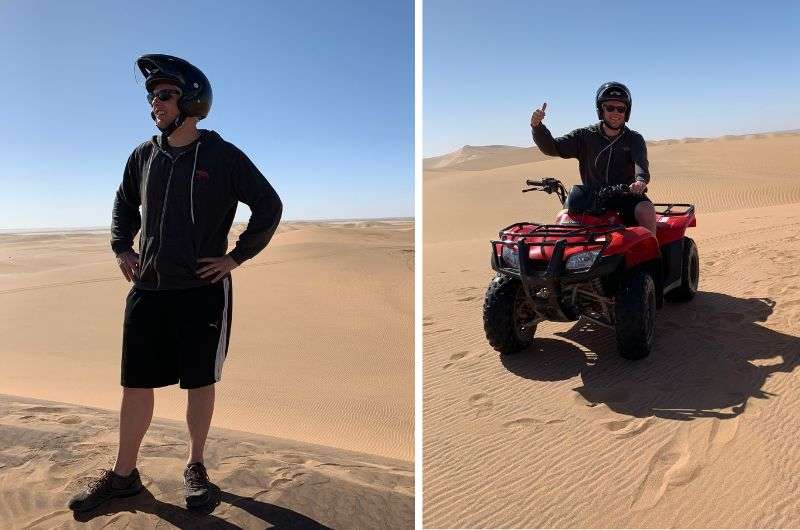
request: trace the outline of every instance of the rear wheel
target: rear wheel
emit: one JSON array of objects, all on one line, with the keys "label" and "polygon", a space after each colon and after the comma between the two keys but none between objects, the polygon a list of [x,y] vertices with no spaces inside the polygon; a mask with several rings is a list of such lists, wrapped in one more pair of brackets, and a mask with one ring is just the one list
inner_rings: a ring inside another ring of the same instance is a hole
[{"label": "rear wheel", "polygon": [[622,357],[631,360],[641,359],[649,355],[654,341],[656,302],[656,293],[655,284],[651,276],[642,270],[627,274],[623,280],[621,288],[617,294],[615,302],[615,327],[618,351]]},{"label": "rear wheel", "polygon": [[483,310],[484,327],[487,339],[490,344],[494,349],[502,354],[511,354],[519,352],[532,344],[537,324],[531,324],[537,316],[531,303],[527,298],[519,280],[499,275],[491,281],[486,293]]},{"label": "rear wheel", "polygon": [[698,290],[699,278],[699,257],[696,245],[691,238],[685,237],[684,240],[682,260],[682,277],[680,286],[665,295],[665,299],[671,302],[685,302],[693,299]]}]

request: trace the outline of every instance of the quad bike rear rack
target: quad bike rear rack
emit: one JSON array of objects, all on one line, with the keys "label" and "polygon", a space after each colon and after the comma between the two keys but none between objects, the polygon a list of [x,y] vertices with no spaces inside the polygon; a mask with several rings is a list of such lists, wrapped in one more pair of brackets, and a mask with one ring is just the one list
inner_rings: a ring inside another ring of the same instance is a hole
[{"label": "quad bike rear rack", "polygon": [[[500,231],[498,240],[492,240],[492,268],[499,273],[519,279],[528,298],[533,304],[538,314],[550,320],[563,321],[573,321],[577,317],[561,303],[562,281],[565,277],[564,254],[567,247],[599,247],[601,255],[610,242],[610,238],[605,237],[598,241],[598,237],[624,230],[625,226],[617,224],[611,225],[540,225],[536,223],[515,223]],[[569,282],[582,282],[615,270],[622,256],[614,256],[607,259],[598,259],[593,266],[584,271],[574,271],[569,274]],[[553,247],[552,255],[544,268],[535,265],[529,254],[529,248],[536,247]],[[498,245],[518,248],[519,269],[507,265],[497,251]],[[549,237],[559,239],[548,241],[527,242],[530,237],[540,238]],[[512,232],[513,228],[531,227],[532,229],[521,232]],[[510,240],[505,238],[518,238]]]},{"label": "quad bike rear rack", "polygon": [[[654,203],[653,205],[656,209],[656,214],[664,216],[677,216],[694,214],[695,208],[693,204],[683,203]],[[676,207],[686,208],[682,211],[672,211]],[[658,211],[658,207],[665,207],[662,211]]]}]

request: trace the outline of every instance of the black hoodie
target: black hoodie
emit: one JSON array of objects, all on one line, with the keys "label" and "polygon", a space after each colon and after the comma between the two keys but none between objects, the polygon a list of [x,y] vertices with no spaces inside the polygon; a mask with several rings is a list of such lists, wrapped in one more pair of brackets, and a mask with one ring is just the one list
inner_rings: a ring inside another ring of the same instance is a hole
[{"label": "black hoodie", "polygon": [[645,139],[637,132],[624,126],[617,137],[611,138],[604,135],[601,122],[594,125],[575,130],[561,137],[553,138],[546,126],[542,123],[532,129],[533,140],[543,154],[565,158],[577,158],[579,162],[579,171],[583,184],[593,189],[618,184],[630,184],[637,180],[648,184],[650,179]]},{"label": "black hoodie", "polygon": [[213,131],[200,130],[200,137],[177,156],[170,155],[164,136],[155,136],[137,147],[128,159],[121,184],[116,194],[112,215],[111,246],[116,255],[132,249],[134,237],[141,227],[139,246],[140,262],[139,275],[135,282],[135,287],[153,290],[182,289],[209,285],[210,279],[202,279],[196,274],[198,258],[224,256],[227,250],[228,234],[233,222],[238,202],[248,204],[252,213],[245,231],[240,235],[230,256],[239,264],[253,257],[266,246],[277,228],[282,212],[282,204],[275,190],[243,152]]}]

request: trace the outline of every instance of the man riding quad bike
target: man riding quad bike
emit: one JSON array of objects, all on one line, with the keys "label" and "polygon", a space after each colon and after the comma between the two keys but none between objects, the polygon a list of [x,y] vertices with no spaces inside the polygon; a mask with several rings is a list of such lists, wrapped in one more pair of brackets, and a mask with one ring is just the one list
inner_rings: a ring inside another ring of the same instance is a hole
[{"label": "man riding quad bike", "polygon": [[606,206],[619,202],[620,197],[630,193],[628,185],[619,184],[594,190],[582,185],[573,186],[568,196],[562,183],[553,177],[537,181],[527,180],[529,188],[522,190],[556,193],[565,209],[560,212],[555,225],[520,221],[501,230],[498,239],[492,241],[491,267],[497,272],[486,293],[483,312],[485,333],[491,346],[502,354],[516,353],[532,345],[537,324],[545,320],[567,322],[582,318],[615,331],[618,351],[625,359],[638,359],[648,356],[653,345],[656,309],[661,307],[664,299],[675,302],[692,300],[698,289],[699,263],[697,248],[693,240],[685,236],[686,228],[697,226],[692,204],[656,204],[656,235],[643,226],[625,226],[619,212]]}]

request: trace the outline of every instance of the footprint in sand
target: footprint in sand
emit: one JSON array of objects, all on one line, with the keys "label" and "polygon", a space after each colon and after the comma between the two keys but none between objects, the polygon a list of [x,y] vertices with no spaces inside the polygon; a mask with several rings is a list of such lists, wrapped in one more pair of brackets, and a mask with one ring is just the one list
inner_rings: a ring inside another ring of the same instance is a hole
[{"label": "footprint in sand", "polygon": [[470,406],[475,413],[475,417],[476,419],[488,413],[492,409],[493,405],[487,394],[483,393],[471,395],[468,401]]},{"label": "footprint in sand", "polygon": [[65,416],[58,418],[57,422],[64,424],[77,424],[82,422],[82,419],[77,416],[71,415],[69,416]]},{"label": "footprint in sand", "polygon": [[688,445],[677,441],[673,439],[658,449],[649,460],[647,472],[641,483],[632,507],[634,511],[649,509],[657,504],[669,488],[674,487],[684,486],[691,482],[700,472],[700,466],[692,463],[692,453]]},{"label": "footprint in sand", "polygon": [[443,329],[433,330],[428,330],[424,331],[424,334],[429,335],[437,334],[452,331],[454,330],[451,328],[441,328]]},{"label": "footprint in sand", "polygon": [[423,320],[423,327],[429,326],[434,324],[434,320],[433,317],[424,317]]},{"label": "footprint in sand", "polygon": [[276,453],[276,460],[284,462],[291,464],[297,464],[304,465],[308,462],[308,458],[302,455],[293,453]]},{"label": "footprint in sand", "polygon": [[36,406],[30,407],[23,409],[23,411],[28,412],[34,412],[53,413],[66,412],[67,409],[59,407],[45,406]]},{"label": "footprint in sand", "polygon": [[454,365],[458,361],[468,356],[469,351],[460,351],[450,355],[449,360],[451,361],[444,365],[443,369],[448,369]]},{"label": "footprint in sand", "polygon": [[543,419],[527,417],[523,417],[511,421],[505,422],[502,427],[513,429],[520,429],[537,425],[547,425],[561,423],[567,420],[561,419]]},{"label": "footprint in sand", "polygon": [[458,299],[459,302],[466,302],[474,300],[478,297],[475,296],[469,296],[471,297],[467,297]]},{"label": "footprint in sand", "polygon": [[270,481],[269,488],[286,489],[290,487],[299,486],[303,484],[303,480],[299,480],[308,473],[304,471],[290,471],[281,472],[278,477]]},{"label": "footprint in sand", "polygon": [[655,420],[652,416],[646,418],[632,418],[601,421],[600,423],[601,427],[617,437],[622,438],[628,438],[642,433],[648,429]]},{"label": "footprint in sand", "polygon": [[723,446],[728,444],[734,439],[738,430],[739,418],[738,416],[731,419],[724,419],[714,418],[713,423],[709,437],[709,444],[712,446]]}]

